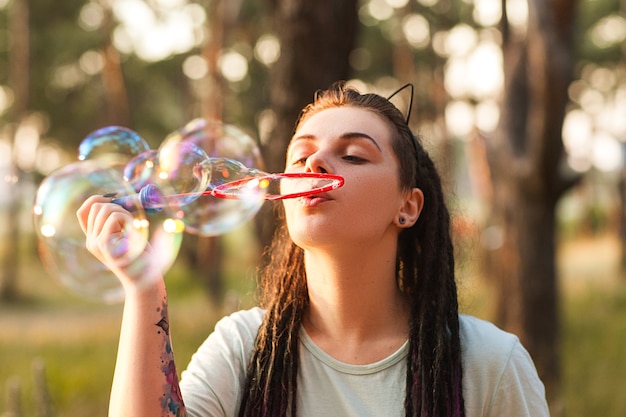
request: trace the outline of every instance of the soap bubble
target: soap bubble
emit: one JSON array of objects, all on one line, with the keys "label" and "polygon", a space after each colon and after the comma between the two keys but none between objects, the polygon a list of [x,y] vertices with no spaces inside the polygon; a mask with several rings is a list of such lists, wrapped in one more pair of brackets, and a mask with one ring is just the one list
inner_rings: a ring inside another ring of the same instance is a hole
[{"label": "soap bubble", "polygon": [[253,138],[238,127],[212,120],[200,119],[194,119],[179,130],[174,132],[167,136],[162,144],[161,149],[171,146],[175,143],[193,143],[202,149],[208,155],[210,162],[210,183],[205,193],[190,204],[181,208],[184,213],[183,219],[188,233],[204,236],[215,236],[223,234],[239,226],[254,216],[264,203],[263,192],[257,193],[244,199],[226,199],[218,198],[211,194],[213,188],[226,182],[243,179],[256,175],[263,166],[263,162],[258,144]]},{"label": "soap bubble", "polygon": [[150,146],[139,134],[132,130],[124,127],[116,126],[108,126],[99,129],[91,133],[82,140],[78,148],[78,161],[99,159],[104,161],[109,165],[122,168],[132,158],[145,152],[150,150]]},{"label": "soap bubble", "polygon": [[[163,198],[161,203],[170,206],[184,206],[198,198],[208,188],[211,177],[210,160],[202,149],[190,142],[173,142],[161,147],[158,151],[151,150],[138,155],[129,161],[124,170],[124,179],[129,182],[140,195],[140,199],[144,197],[151,201],[155,202],[155,190],[159,190]],[[158,208],[154,204],[149,207],[145,204],[143,208]],[[169,194],[162,192],[168,190]]]},{"label": "soap bubble", "polygon": [[343,186],[343,178],[335,175],[311,173],[290,173],[270,174],[264,171],[260,151],[255,140],[239,128],[216,121],[196,119],[168,136],[155,151],[135,131],[117,126],[105,127],[90,134],[80,143],[77,161],[54,172],[44,179],[37,192],[33,215],[39,242],[40,256],[45,267],[67,287],[78,294],[108,302],[120,301],[125,294],[118,278],[86,249],[86,239],[76,217],[77,210],[92,195],[111,195],[111,201],[132,213],[133,221],[127,224],[121,239],[110,241],[109,252],[134,276],[140,277],[139,284],[148,284],[150,277],[156,278],[158,274],[145,272],[156,269],[163,274],[168,270],[177,257],[184,231],[202,236],[215,236],[223,234],[243,224],[255,215],[265,201],[309,196]]},{"label": "soap bubble", "polygon": [[[35,228],[38,235],[40,256],[45,268],[66,287],[81,295],[106,302],[115,302],[123,299],[124,294],[119,279],[85,248],[85,236],[77,220],[76,213],[79,207],[92,195],[115,194],[121,196],[137,195],[116,169],[97,160],[86,160],[76,162],[59,169],[45,178],[38,189],[33,210]],[[137,200],[133,213],[133,222],[128,225],[125,233],[127,240],[112,242],[111,251],[120,254],[119,260],[128,266],[129,270],[138,272],[149,266],[165,272],[171,265],[178,254],[184,228],[181,221],[166,210],[148,216]],[[143,255],[147,245],[151,246],[150,256]],[[145,274],[146,278],[155,274]]]},{"label": "soap bubble", "polygon": [[264,169],[263,161],[258,143],[247,133],[234,125],[226,124],[216,120],[211,120],[199,118],[191,121],[180,129],[172,133],[165,138],[161,146],[168,146],[169,143],[176,142],[191,142],[203,149],[210,158],[224,158],[238,161],[245,166],[252,169]]},{"label": "soap bubble", "polygon": [[222,185],[231,181],[240,180],[258,175],[260,171],[248,168],[239,162],[224,158],[210,158],[211,180],[207,192],[202,195],[188,205],[181,206],[180,210],[184,213],[182,217],[188,233],[204,236],[215,236],[223,234],[241,225],[253,217],[258,211],[265,201],[265,189],[259,189],[235,199],[225,199],[214,196],[211,191],[217,186]]}]

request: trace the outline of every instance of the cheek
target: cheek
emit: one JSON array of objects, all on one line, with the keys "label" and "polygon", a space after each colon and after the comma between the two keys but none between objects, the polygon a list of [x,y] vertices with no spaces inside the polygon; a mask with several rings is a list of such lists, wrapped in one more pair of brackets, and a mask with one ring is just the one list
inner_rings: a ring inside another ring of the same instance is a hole
[{"label": "cheek", "polygon": [[366,177],[357,178],[355,181],[356,188],[351,191],[355,200],[365,201],[369,204],[387,204],[397,200],[400,195],[398,180],[396,175],[391,175],[385,172],[378,175],[373,175]]}]

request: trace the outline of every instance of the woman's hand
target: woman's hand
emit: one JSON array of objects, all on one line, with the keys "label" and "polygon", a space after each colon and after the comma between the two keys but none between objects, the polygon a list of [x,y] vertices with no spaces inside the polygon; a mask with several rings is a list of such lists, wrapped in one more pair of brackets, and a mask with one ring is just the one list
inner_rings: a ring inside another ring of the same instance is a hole
[{"label": "woman's hand", "polygon": [[137,288],[141,284],[161,277],[161,271],[156,271],[151,267],[150,256],[150,248],[146,231],[143,232],[134,228],[133,224],[134,218],[128,211],[119,205],[111,202],[111,198],[100,196],[92,196],[86,200],[78,210],[77,215],[80,226],[86,236],[86,247],[93,255],[115,273],[120,280],[126,291]]}]

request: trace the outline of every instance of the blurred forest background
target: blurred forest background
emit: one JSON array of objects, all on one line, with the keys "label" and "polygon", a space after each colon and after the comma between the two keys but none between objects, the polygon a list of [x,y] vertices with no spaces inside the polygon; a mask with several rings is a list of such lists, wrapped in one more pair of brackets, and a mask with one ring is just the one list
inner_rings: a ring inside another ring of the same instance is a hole
[{"label": "blurred forest background", "polygon": [[[284,151],[299,110],[312,99],[314,91],[343,78],[362,90],[387,95],[409,81],[416,87],[410,126],[421,135],[444,175],[457,243],[461,310],[485,318],[518,335],[529,350],[545,383],[554,416],[626,416],[626,303],[626,0],[0,0],[0,385],[0,416],[105,416],[115,356],[121,307],[81,298],[62,287],[40,264],[32,221],[33,199],[40,181],[55,170],[76,160],[78,144],[90,133],[103,126],[118,125],[134,129],[155,149],[167,135],[199,116],[237,125],[258,139],[267,172],[282,172]],[[181,252],[166,278],[170,292],[173,343],[181,369],[221,315],[254,304],[255,268],[274,227],[269,204],[249,223],[218,237],[184,236]]]}]

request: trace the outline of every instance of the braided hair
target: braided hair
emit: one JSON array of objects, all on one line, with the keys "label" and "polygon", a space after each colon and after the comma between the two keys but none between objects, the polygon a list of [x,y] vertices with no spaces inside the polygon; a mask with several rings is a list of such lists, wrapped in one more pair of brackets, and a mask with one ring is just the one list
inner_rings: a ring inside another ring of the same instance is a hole
[{"label": "braided hair", "polygon": [[[406,294],[410,304],[409,333],[409,352],[407,358],[405,413],[406,417],[461,417],[465,416],[462,392],[462,369],[458,309],[453,248],[450,232],[450,217],[444,199],[440,177],[433,162],[417,138],[412,133],[400,111],[387,99],[375,94],[362,94],[338,81],[327,90],[316,93],[314,101],[301,112],[296,128],[311,115],[328,108],[347,106],[363,108],[380,115],[392,128],[392,146],[399,161],[400,184],[403,189],[420,188],[424,195],[424,207],[416,224],[400,232],[396,266],[396,274],[399,287]],[[268,254],[268,262],[262,272],[259,284],[260,304],[267,311],[258,333],[248,368],[239,417],[295,417],[298,367],[299,333],[304,314],[309,304],[303,250],[291,242],[284,220],[277,230]]]}]

